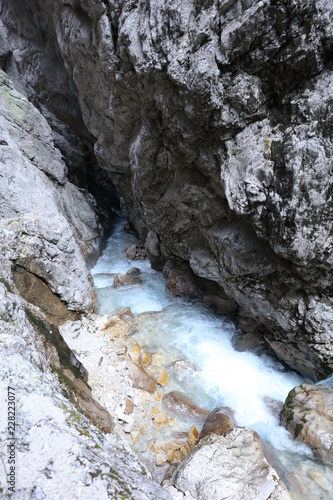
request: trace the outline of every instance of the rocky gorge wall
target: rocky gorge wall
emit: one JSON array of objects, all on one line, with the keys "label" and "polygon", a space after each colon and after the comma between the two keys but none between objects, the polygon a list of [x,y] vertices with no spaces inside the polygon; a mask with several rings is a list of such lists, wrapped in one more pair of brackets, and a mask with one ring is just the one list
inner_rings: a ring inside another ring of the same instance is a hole
[{"label": "rocky gorge wall", "polygon": [[[70,318],[75,339],[77,317],[92,310],[91,284],[86,262],[95,258],[112,205],[119,205],[113,182],[121,198],[120,202],[144,242],[150,260],[176,278],[190,269],[224,307],[252,321],[279,357],[303,374],[319,380],[332,371],[332,186],[332,6],[326,1],[165,1],[1,0],[0,5],[0,235],[0,339],[3,349],[1,392],[10,373],[21,392],[22,427],[18,439],[24,472],[21,477],[22,494],[30,497],[63,496],[63,485],[52,480],[66,472],[71,496],[79,495],[80,487],[89,496],[170,498],[167,492],[148,479],[127,444],[110,433],[104,437],[92,423],[105,433],[113,430],[112,416],[92,398],[85,370],[62,339],[56,326]],[[285,424],[303,441],[311,424],[303,422],[303,400],[298,389],[284,409]],[[173,496],[192,489],[187,477],[192,458],[208,455],[216,444],[212,437],[180,467],[170,486]],[[254,442],[263,471],[269,470],[269,492],[260,491],[265,499],[278,482]],[[324,436],[324,459],[331,462],[331,432]],[[301,408],[291,423],[289,405],[293,397]],[[42,457],[37,468],[31,468],[31,457]],[[230,440],[247,435],[247,429],[235,432]],[[58,454],[69,458],[65,464],[53,458]],[[50,445],[45,454],[43,439]]]},{"label": "rocky gorge wall", "polygon": [[50,14],[64,66],[74,83],[85,126],[95,139],[94,150],[99,165],[108,171],[138,232],[159,259],[179,258],[188,263],[195,274],[217,283],[225,295],[237,302],[241,313],[264,327],[266,340],[281,359],[304,374],[317,379],[328,375],[332,368],[332,160],[332,4],[320,1],[219,1],[106,1],[66,0],[47,4],[54,9]]},{"label": "rocky gorge wall", "polygon": [[187,263],[195,274],[218,284],[222,298],[231,298],[237,305],[241,316],[253,319],[269,344],[280,358],[304,375],[320,380],[332,370],[332,272],[332,202],[331,197],[332,155],[332,5],[319,1],[208,1],[201,4],[195,1],[120,2],[75,0],[39,2],[32,0],[28,2],[3,3],[1,14],[7,26],[13,55],[26,85],[46,108],[83,135],[93,149],[95,165],[108,172],[137,231],[146,244],[148,255],[160,263],[175,258]]}]

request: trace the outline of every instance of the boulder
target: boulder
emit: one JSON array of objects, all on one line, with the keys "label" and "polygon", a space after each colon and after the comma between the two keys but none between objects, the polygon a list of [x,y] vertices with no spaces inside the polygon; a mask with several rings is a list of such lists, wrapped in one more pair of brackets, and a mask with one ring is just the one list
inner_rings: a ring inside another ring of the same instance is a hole
[{"label": "boulder", "polygon": [[126,251],[126,258],[130,260],[134,260],[136,256],[136,246],[137,245],[133,244],[129,246]]},{"label": "boulder", "polygon": [[193,497],[202,500],[244,499],[251,500],[290,500],[290,496],[274,469],[267,462],[262,451],[258,435],[250,429],[237,427],[224,436],[215,434],[205,437],[194,447],[189,455],[180,463],[172,474],[170,480],[166,483],[172,485],[182,492],[188,491]]},{"label": "boulder", "polygon": [[224,407],[220,407],[213,410],[208,416],[203,426],[199,436],[200,440],[212,434],[225,435],[229,433],[235,426],[233,420],[233,412],[228,408]]},{"label": "boulder", "polygon": [[333,387],[329,386],[321,385],[302,384],[291,391],[286,399],[281,415],[281,422],[292,434],[294,438],[307,444],[312,448],[316,456],[321,459],[324,463],[333,463]]}]

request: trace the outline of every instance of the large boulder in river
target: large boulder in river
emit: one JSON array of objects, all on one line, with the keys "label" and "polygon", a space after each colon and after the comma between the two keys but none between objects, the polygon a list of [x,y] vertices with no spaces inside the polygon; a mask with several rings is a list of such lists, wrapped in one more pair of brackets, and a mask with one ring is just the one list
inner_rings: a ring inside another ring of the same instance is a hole
[{"label": "large boulder in river", "polygon": [[313,450],[316,456],[326,463],[333,463],[333,387],[321,385],[302,384],[302,385],[293,389],[289,394],[285,402],[281,415],[281,422],[293,435],[293,437],[309,445]]},{"label": "large boulder in river", "polygon": [[289,500],[290,496],[274,469],[267,462],[261,448],[258,435],[250,429],[237,427],[225,436],[213,434],[203,439],[174,471],[169,481],[179,490],[185,493],[187,491],[195,498],[206,500],[244,499],[249,500]]},{"label": "large boulder in river", "polygon": [[117,288],[125,286],[141,285],[142,284],[142,280],[139,276],[131,275],[125,274],[127,275],[119,274],[115,276],[113,284],[114,288]]}]

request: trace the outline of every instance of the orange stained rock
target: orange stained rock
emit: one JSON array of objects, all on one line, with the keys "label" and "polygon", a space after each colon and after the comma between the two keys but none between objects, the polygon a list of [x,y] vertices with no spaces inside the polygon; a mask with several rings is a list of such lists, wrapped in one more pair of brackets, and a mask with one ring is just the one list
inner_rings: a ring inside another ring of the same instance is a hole
[{"label": "orange stained rock", "polygon": [[164,369],[161,369],[160,373],[158,377],[157,382],[159,385],[163,386],[167,384],[169,377],[168,371]]},{"label": "orange stained rock", "polygon": [[151,363],[151,356],[147,351],[141,350],[138,361],[141,366],[146,367]]},{"label": "orange stained rock", "polygon": [[154,396],[156,400],[157,401],[161,401],[163,398],[163,393],[162,393],[158,391],[156,392],[155,392]]},{"label": "orange stained rock", "polygon": [[139,344],[135,344],[134,347],[133,345],[129,351],[129,355],[133,363],[137,363],[141,351],[141,347]]},{"label": "orange stained rock", "polygon": [[164,411],[162,411],[157,414],[155,418],[155,425],[158,426],[166,425],[168,422],[168,416],[166,412]]},{"label": "orange stained rock", "polygon": [[192,426],[190,432],[189,431],[189,436],[188,440],[190,447],[194,447],[196,445],[199,435],[198,431],[197,430],[196,426]]}]

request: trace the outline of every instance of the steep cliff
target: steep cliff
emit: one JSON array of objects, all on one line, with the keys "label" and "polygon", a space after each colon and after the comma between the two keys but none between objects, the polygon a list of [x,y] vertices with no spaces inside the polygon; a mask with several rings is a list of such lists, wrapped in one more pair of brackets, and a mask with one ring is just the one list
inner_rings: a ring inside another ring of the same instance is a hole
[{"label": "steep cliff", "polygon": [[[18,15],[22,22],[12,26],[12,41],[22,40],[14,51],[21,71],[39,95],[44,94],[32,77],[38,71],[57,74],[57,91],[48,92],[51,79],[43,84],[46,94],[62,96],[71,92],[76,95],[73,111],[81,109],[83,122],[94,142],[94,152],[100,166],[109,172],[141,237],[153,236],[159,243],[159,252],[164,260],[176,257],[188,262],[195,274],[218,283],[222,290],[239,304],[241,314],[252,318],[266,329],[266,340],[284,361],[304,374],[319,379],[332,370],[332,190],[331,186],[332,168],[332,4],[320,1],[217,1],[97,1],[75,0],[40,2],[30,0],[20,17],[20,1],[2,8],[7,24]],[[29,38],[40,45],[41,34],[52,37],[57,64],[54,68],[45,52],[39,53],[24,67],[24,51]],[[28,35],[23,27],[28,21],[31,31]]]}]

